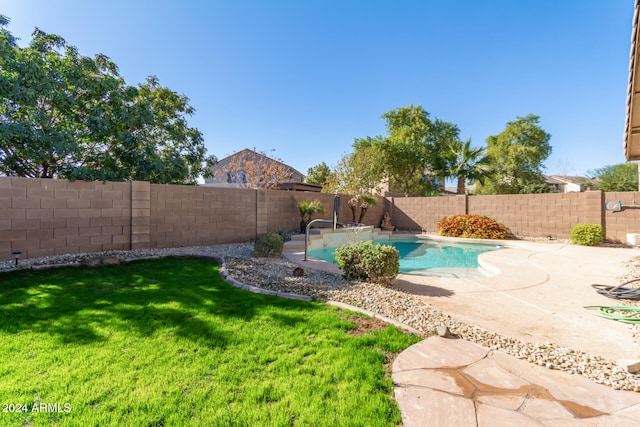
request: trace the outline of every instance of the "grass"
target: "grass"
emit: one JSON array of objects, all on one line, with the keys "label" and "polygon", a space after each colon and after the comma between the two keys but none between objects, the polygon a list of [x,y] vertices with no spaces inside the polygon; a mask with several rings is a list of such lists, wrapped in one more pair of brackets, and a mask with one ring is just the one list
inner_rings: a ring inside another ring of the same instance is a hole
[{"label": "grass", "polygon": [[392,399],[392,382],[384,369],[388,354],[400,351],[419,340],[392,327],[357,336],[349,332],[358,326],[342,312],[322,304],[288,300],[248,292],[234,288],[219,278],[217,264],[205,258],[166,258],[90,268],[64,268],[34,271],[27,270],[0,274],[0,426],[49,425],[98,426],[122,425],[149,426],[277,426],[300,425],[386,426],[401,423],[399,411]]}]

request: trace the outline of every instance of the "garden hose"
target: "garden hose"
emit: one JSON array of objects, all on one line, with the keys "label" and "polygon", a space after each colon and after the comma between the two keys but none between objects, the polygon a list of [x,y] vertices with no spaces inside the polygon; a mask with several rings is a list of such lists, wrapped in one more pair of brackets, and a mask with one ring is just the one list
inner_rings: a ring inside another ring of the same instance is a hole
[{"label": "garden hose", "polygon": [[610,298],[621,299],[640,300],[640,288],[625,287],[625,285],[635,282],[640,281],[640,278],[636,278],[623,283],[617,286],[610,286],[598,284],[592,284],[591,286],[596,289],[598,293]]},{"label": "garden hose", "polygon": [[640,324],[640,307],[618,306],[585,306],[584,309],[597,316],[619,321],[625,323]]}]

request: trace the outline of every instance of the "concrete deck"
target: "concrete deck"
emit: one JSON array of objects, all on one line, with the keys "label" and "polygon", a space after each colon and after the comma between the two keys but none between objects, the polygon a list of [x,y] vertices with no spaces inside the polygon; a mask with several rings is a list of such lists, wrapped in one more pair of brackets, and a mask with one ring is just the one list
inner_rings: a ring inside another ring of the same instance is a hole
[{"label": "concrete deck", "polygon": [[[551,342],[612,360],[640,358],[640,346],[634,343],[629,325],[591,315],[582,307],[592,305],[617,305],[616,301],[598,294],[590,285],[596,283],[615,285],[618,277],[626,272],[625,262],[640,254],[638,249],[506,241],[502,250],[485,253],[480,256],[480,263],[498,274],[490,277],[459,278],[401,275],[393,282],[398,288],[422,298],[425,302],[457,319],[497,333],[535,343]],[[396,397],[402,412],[405,426],[503,426],[640,425],[640,394],[620,391],[596,384],[583,377],[539,367],[496,351],[492,351],[462,340],[433,337],[411,347],[401,354],[393,365],[393,377],[396,384]],[[285,253],[288,258],[309,268],[340,272],[335,265],[317,260],[302,261],[304,253],[296,250]]]},{"label": "concrete deck", "polygon": [[626,263],[630,258],[640,255],[639,249],[552,244],[536,244],[521,242],[507,242],[508,248],[482,254],[479,258],[481,262],[499,270],[498,274],[492,277],[466,278],[426,277],[422,276],[400,275],[395,283],[398,288],[420,296],[425,302],[457,319],[491,331],[527,341],[541,344],[552,342],[562,346],[615,360],[640,358],[640,345],[633,343],[631,329],[626,324],[595,316],[582,307],[594,305],[618,305],[617,301],[598,294],[590,285],[594,283],[614,285],[619,282],[615,279],[626,272]]}]

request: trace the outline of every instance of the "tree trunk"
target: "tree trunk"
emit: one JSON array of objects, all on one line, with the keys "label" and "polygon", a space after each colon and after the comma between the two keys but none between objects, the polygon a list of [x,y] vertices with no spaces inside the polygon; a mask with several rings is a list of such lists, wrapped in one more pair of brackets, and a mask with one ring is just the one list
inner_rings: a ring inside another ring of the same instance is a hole
[{"label": "tree trunk", "polygon": [[356,221],[356,211],[358,204],[358,200],[354,197],[348,201],[348,205],[352,212],[352,222],[355,223]]},{"label": "tree trunk", "polygon": [[364,217],[369,207],[368,203],[363,203],[361,206],[360,217],[359,215],[358,223],[362,223]]},{"label": "tree trunk", "polygon": [[465,183],[466,179],[462,177],[458,177],[457,188],[457,194],[462,195],[466,194],[465,193],[466,188],[465,187]]}]

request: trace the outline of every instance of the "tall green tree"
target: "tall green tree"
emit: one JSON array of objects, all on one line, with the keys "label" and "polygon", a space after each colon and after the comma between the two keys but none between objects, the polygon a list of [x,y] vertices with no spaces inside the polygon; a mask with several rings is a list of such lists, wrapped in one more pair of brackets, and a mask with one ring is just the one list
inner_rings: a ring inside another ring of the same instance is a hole
[{"label": "tall green tree", "polygon": [[389,111],[382,116],[386,121],[387,138],[375,140],[382,154],[380,168],[386,175],[391,189],[409,194],[422,192],[425,181],[424,177],[429,165],[433,151],[430,146],[430,138],[434,125],[429,117],[429,113],[420,106],[411,105]]},{"label": "tall green tree", "polygon": [[606,166],[588,172],[589,176],[597,178],[600,189],[607,192],[624,191],[638,191],[638,164],[633,162],[619,164]]},{"label": "tall green tree", "polygon": [[334,169],[327,187],[327,192],[349,194],[360,196],[364,196],[379,195],[382,191],[382,187],[384,175],[381,170],[377,167],[380,154],[375,144],[374,145],[362,146],[350,153],[345,153],[338,162]]},{"label": "tall green tree", "polygon": [[476,181],[483,182],[493,171],[490,159],[487,154],[487,149],[480,147],[471,147],[471,138],[464,142],[456,138],[449,141],[444,157],[446,165],[446,177],[457,178],[457,194],[466,194],[466,181]]},{"label": "tall green tree", "polygon": [[457,138],[459,131],[456,125],[437,119],[433,121],[429,118],[429,113],[420,106],[410,105],[389,111],[381,116],[386,122],[387,136],[368,137],[356,139],[353,145],[354,153],[366,153],[367,166],[379,176],[381,181],[388,182],[390,190],[410,194],[423,194],[433,189],[438,180],[445,165],[443,150],[448,140]]},{"label": "tall green tree", "polygon": [[305,182],[310,184],[319,185],[325,186],[330,182],[332,172],[329,166],[325,162],[321,162],[321,163],[312,167],[307,169],[307,175],[305,178]]},{"label": "tall green tree", "polygon": [[445,156],[451,149],[451,145],[461,140],[459,139],[460,130],[456,124],[439,119],[435,119],[433,130],[431,135],[430,148],[429,166],[432,175],[441,177],[446,176],[451,165],[450,162],[451,159]]},{"label": "tall green tree", "polygon": [[532,184],[537,184],[545,182],[542,176],[545,161],[551,153],[552,148],[549,142],[551,136],[540,127],[538,115],[530,114],[524,117],[517,117],[515,121],[508,122],[504,131],[497,135],[487,137],[487,151],[495,172],[491,179],[478,186],[476,193],[481,194],[514,194],[521,193],[524,189]]},{"label": "tall green tree", "polygon": [[186,117],[194,112],[186,97],[161,86],[154,76],[136,87],[126,85],[115,64],[102,54],[91,57],[82,56],[61,37],[35,29],[28,47],[20,48],[7,28],[8,18],[0,16],[0,145],[0,171],[9,176],[121,181],[131,179],[163,183],[192,183],[200,175],[207,175],[209,165],[215,158],[207,157],[201,132],[187,125]]},{"label": "tall green tree", "polygon": [[327,186],[323,188],[323,191],[333,193],[349,194],[353,196],[347,201],[347,205],[352,211],[352,221],[356,223],[356,211],[360,208],[360,215],[357,222],[362,222],[363,218],[370,206],[376,205],[376,201],[372,196],[382,194],[382,175],[375,165],[377,164],[371,160],[380,156],[375,146],[370,144],[350,153],[345,153],[331,173]]}]

